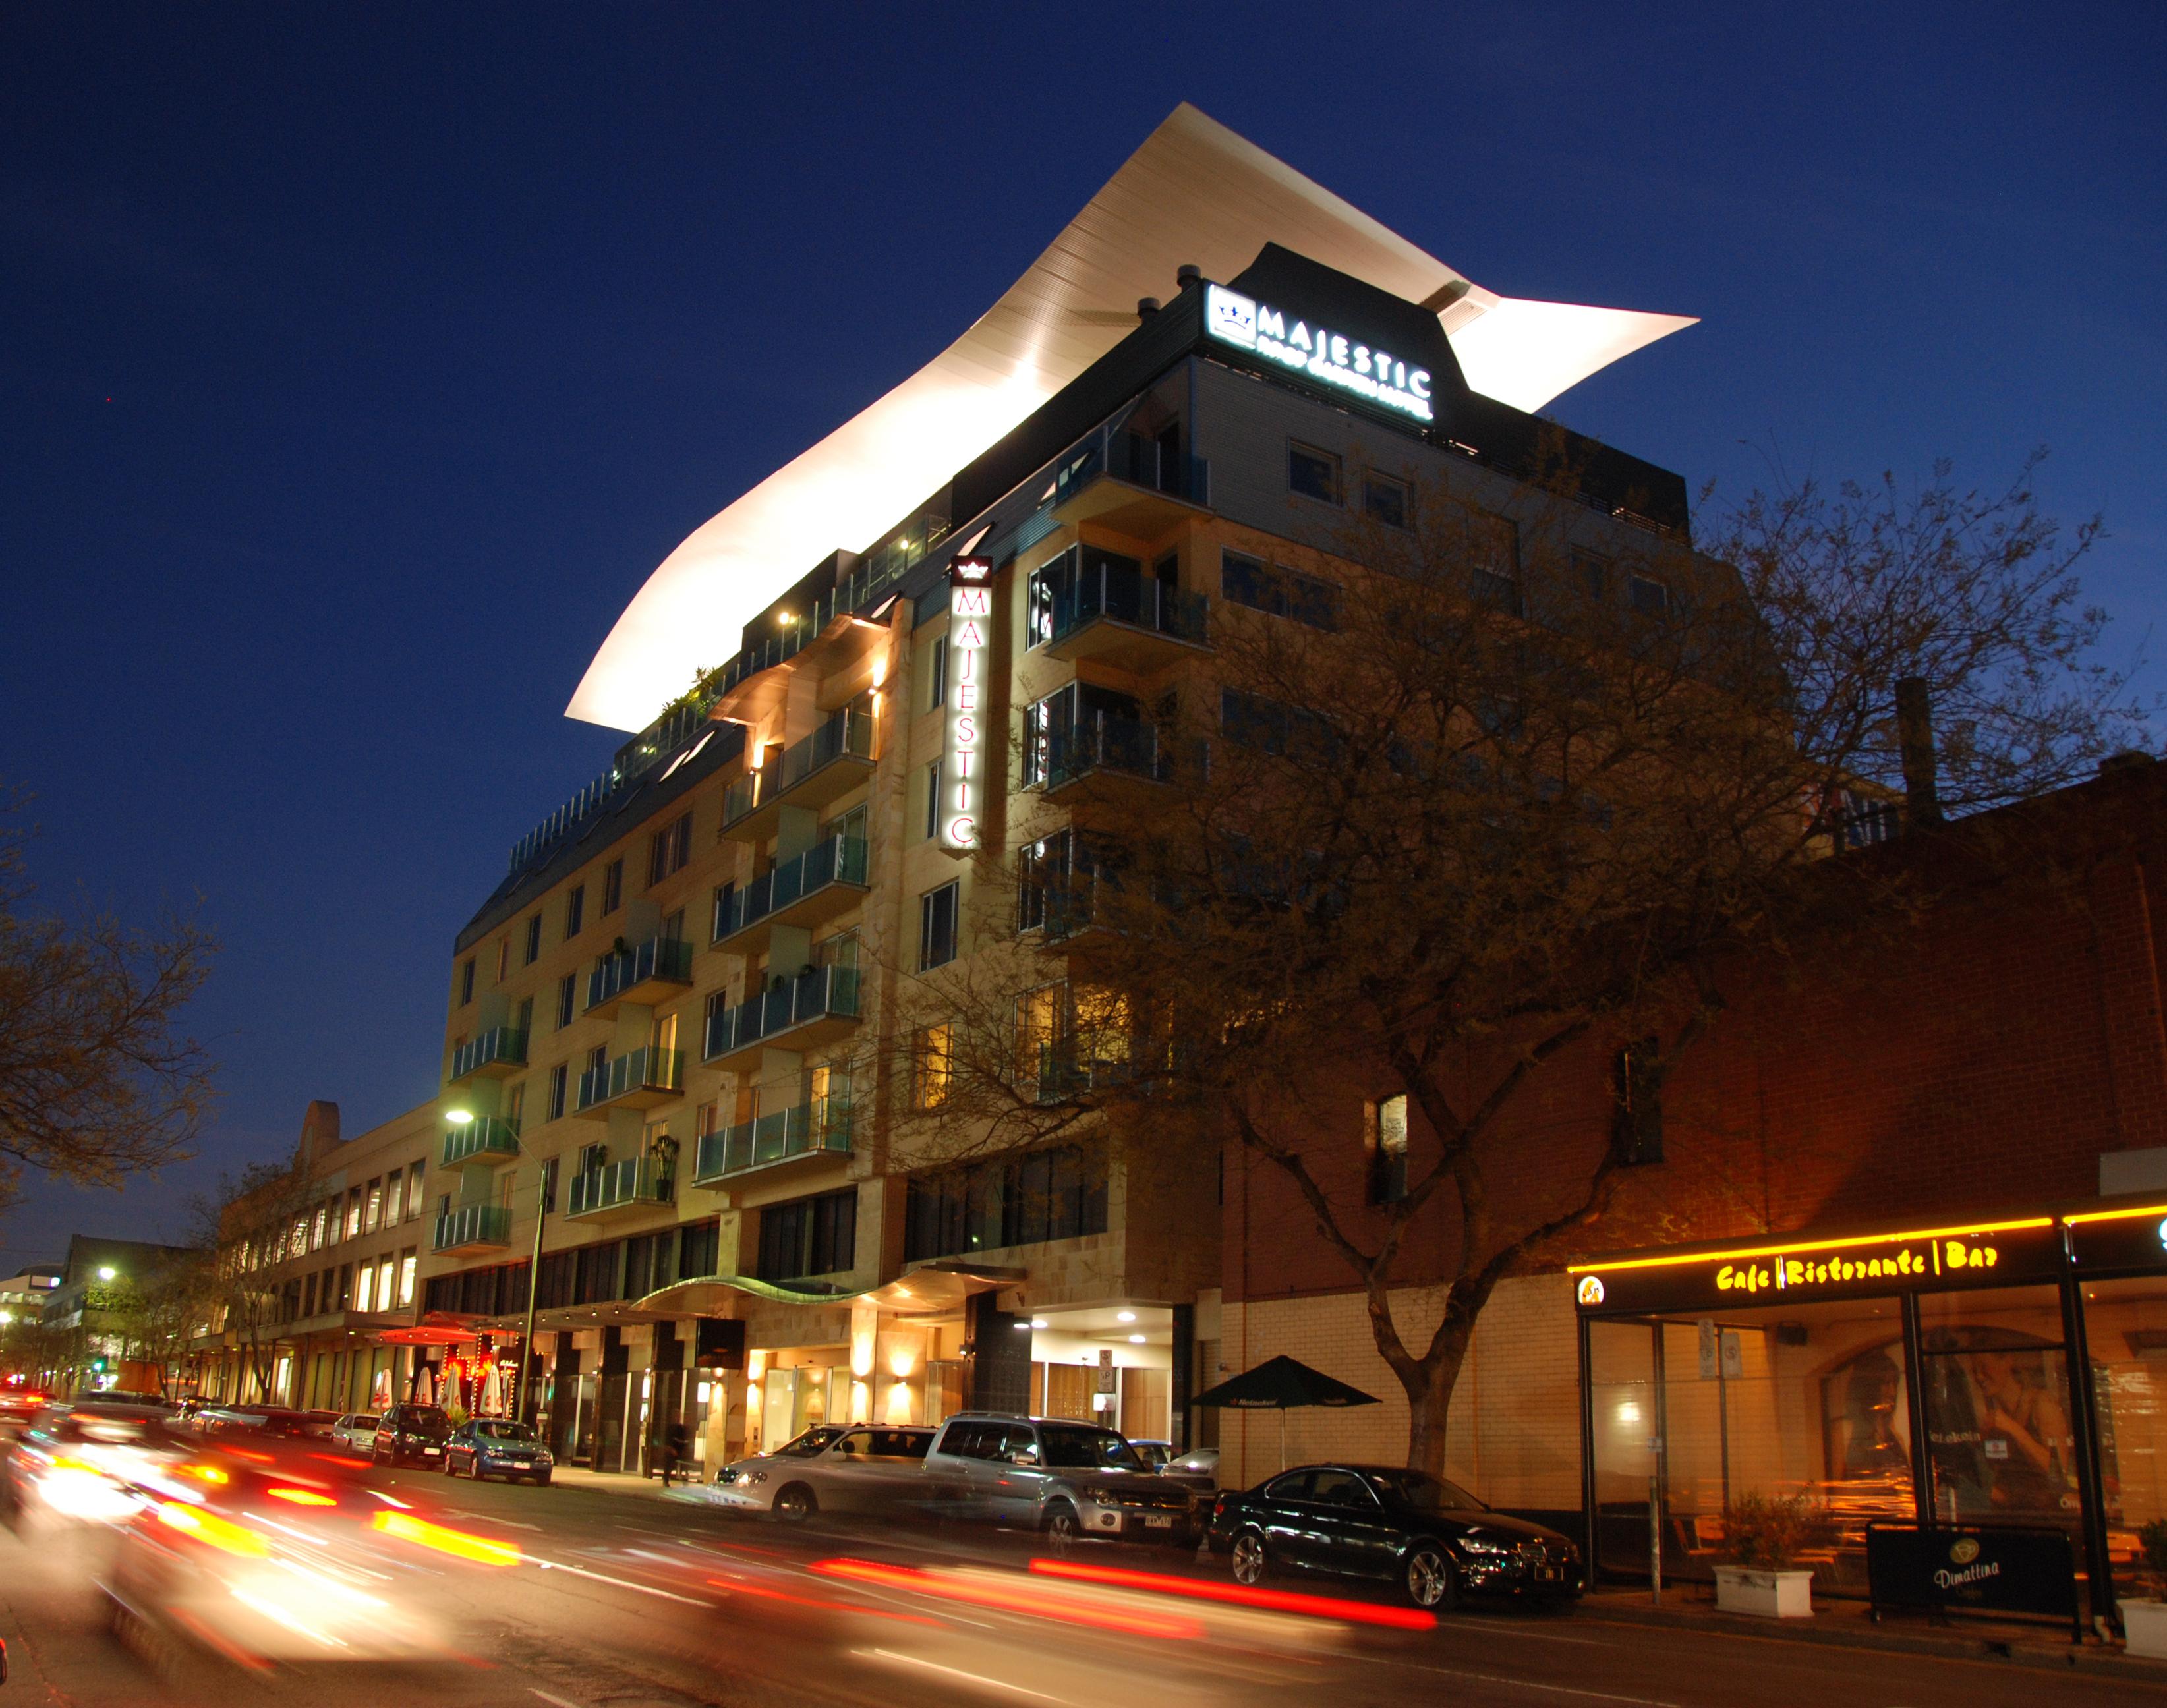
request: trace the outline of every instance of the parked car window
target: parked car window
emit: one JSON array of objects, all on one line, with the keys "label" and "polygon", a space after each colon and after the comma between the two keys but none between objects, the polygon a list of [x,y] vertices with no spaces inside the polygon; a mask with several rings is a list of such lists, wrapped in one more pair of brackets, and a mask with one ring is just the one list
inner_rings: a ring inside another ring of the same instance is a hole
[{"label": "parked car window", "polygon": [[1263,1492],[1267,1498],[1277,1500],[1298,1500],[1306,1498],[1312,1473],[1306,1468],[1285,1473],[1266,1485]]},{"label": "parked car window", "polygon": [[1043,1462],[1049,1466],[1062,1468],[1108,1468],[1141,1473],[1147,1470],[1122,1436],[1113,1432],[1082,1426],[1054,1425],[1042,1430]]},{"label": "parked car window", "polygon": [[438,1407],[399,1407],[383,1419],[383,1427],[416,1434],[427,1440],[440,1441],[448,1437],[452,1431],[448,1416]]},{"label": "parked car window", "polygon": [[1423,1511],[1487,1510],[1486,1504],[1459,1486],[1422,1473],[1412,1471],[1380,1471],[1368,1473],[1368,1481],[1386,1498]]},{"label": "parked car window", "polygon": [[956,1456],[986,1459],[995,1458],[1000,1454],[1004,1430],[999,1425],[972,1424],[951,1427],[944,1451]]},{"label": "parked car window", "polygon": [[931,1437],[920,1430],[887,1429],[872,1430],[871,1455],[880,1457],[924,1459],[930,1447]]},{"label": "parked car window", "polygon": [[1035,1464],[1040,1462],[1039,1442],[1036,1433],[1030,1425],[1011,1425],[1003,1431],[998,1449],[991,1457]]},{"label": "parked car window", "polygon": [[530,1442],[538,1439],[532,1427],[522,1422],[504,1420],[483,1420],[475,1421],[469,1427],[476,1436],[497,1440]]},{"label": "parked car window", "polygon": [[1377,1497],[1366,1482],[1352,1472],[1323,1468],[1314,1473],[1308,1498],[1316,1502],[1334,1505],[1374,1509],[1378,1504]]}]

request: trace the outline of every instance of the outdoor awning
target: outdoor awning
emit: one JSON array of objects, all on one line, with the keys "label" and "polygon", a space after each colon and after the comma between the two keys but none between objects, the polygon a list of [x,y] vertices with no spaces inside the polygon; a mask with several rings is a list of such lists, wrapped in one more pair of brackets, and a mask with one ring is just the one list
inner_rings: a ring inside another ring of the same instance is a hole
[{"label": "outdoor awning", "polygon": [[878,1287],[857,1292],[839,1289],[818,1290],[763,1282],[743,1276],[718,1276],[682,1281],[654,1292],[635,1303],[638,1310],[660,1314],[731,1318],[741,1314],[747,1298],[782,1303],[834,1306],[863,1300],[882,1310],[925,1315],[956,1310],[970,1295],[1017,1283],[1028,1277],[1025,1270],[935,1262],[921,1265]]}]

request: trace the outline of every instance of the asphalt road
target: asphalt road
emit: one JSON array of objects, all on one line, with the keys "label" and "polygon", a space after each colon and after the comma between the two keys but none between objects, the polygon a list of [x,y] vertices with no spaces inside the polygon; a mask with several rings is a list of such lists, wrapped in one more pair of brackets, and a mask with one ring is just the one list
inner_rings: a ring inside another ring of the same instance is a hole
[{"label": "asphalt road", "polygon": [[[1544,1613],[1501,1609],[1447,1615],[1433,1629],[1404,1631],[1052,1575],[1027,1541],[960,1529],[894,1530],[819,1522],[792,1531],[707,1509],[579,1489],[479,1486],[423,1473],[372,1472],[368,1480],[446,1528],[506,1545],[483,1563],[432,1555],[418,1563],[388,1618],[427,1620],[452,1635],[451,1658],[393,1666],[328,1664],[252,1671],[164,1638],[117,1632],[98,1584],[112,1540],[95,1530],[26,1539],[0,1531],[0,1626],[14,1668],[0,1708],[285,1704],[299,1708],[528,1705],[622,1708],[705,1704],[1041,1708],[1283,1708],[1289,1698],[1335,1705],[1671,1708],[1989,1708],[2049,1703],[2078,1708],[2167,1702],[2167,1688],[2096,1674],[1615,1623],[1590,1608]],[[1085,1544],[1069,1557],[1069,1568],[1167,1570],[1163,1557]],[[1285,1587],[1333,1595],[1341,1586],[1311,1579]],[[1213,1585],[1227,1576],[1175,1563]]]}]

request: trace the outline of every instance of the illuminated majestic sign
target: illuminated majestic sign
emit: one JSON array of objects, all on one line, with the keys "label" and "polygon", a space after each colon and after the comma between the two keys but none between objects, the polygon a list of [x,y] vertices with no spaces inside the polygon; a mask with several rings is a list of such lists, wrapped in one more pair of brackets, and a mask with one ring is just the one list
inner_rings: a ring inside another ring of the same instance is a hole
[{"label": "illuminated majestic sign", "polygon": [[1206,288],[1205,326],[1211,338],[1250,351],[1273,362],[1425,422],[1433,420],[1430,371],[1297,317],[1290,326],[1285,312],[1214,283]]},{"label": "illuminated majestic sign", "polygon": [[985,558],[958,558],[951,562],[951,621],[946,644],[946,729],[937,817],[938,843],[944,850],[959,855],[974,852],[981,844],[979,817],[985,796],[988,758],[986,682],[992,621],[991,593],[993,564]]}]

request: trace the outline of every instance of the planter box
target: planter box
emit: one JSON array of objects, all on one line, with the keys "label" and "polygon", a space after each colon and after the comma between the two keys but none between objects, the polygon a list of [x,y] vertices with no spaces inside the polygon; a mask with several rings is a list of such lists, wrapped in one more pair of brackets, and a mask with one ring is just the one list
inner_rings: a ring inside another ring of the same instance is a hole
[{"label": "planter box", "polygon": [[1730,1566],[1715,1567],[1716,1605],[1719,1610],[1765,1617],[1799,1618],[1812,1616],[1810,1591],[1813,1573],[1809,1570],[1767,1572]]},{"label": "planter box", "polygon": [[2127,1654],[2167,1658],[2167,1602],[2139,1599],[2123,1599],[2117,1602],[2124,1628]]}]

